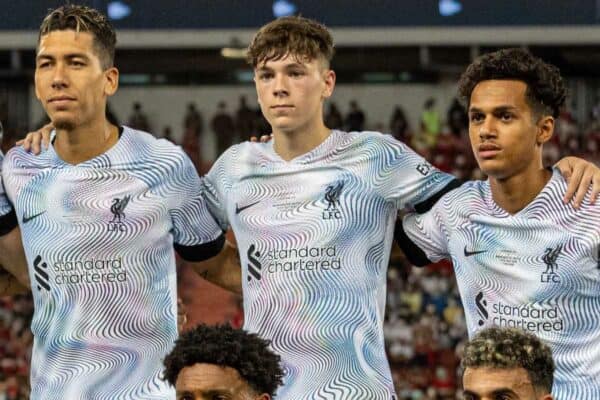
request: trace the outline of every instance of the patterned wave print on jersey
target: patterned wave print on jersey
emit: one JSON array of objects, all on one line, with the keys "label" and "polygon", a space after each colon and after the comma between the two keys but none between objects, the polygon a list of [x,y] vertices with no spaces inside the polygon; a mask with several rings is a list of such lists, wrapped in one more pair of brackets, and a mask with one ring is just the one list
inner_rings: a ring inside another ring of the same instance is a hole
[{"label": "patterned wave print on jersey", "polygon": [[558,171],[554,171],[552,178],[542,191],[526,208],[511,216],[495,204],[487,182],[468,183],[443,197],[430,213],[406,220],[404,225],[410,237],[434,260],[450,255],[453,261],[457,279],[465,309],[470,336],[488,325],[512,326],[531,331],[552,346],[556,369],[553,393],[558,400],[577,399],[588,400],[600,399],[600,273],[598,257],[600,245],[600,206],[589,204],[589,196],[580,211],[561,202],[567,186]]},{"label": "patterned wave print on jersey", "polygon": [[[1,179],[0,180],[0,217],[1,217],[7,214],[11,211],[12,211],[12,208],[6,197],[6,196],[3,183]],[[0,163],[1,165],[4,157],[4,154],[0,150]]]},{"label": "patterned wave print on jersey", "polygon": [[445,186],[450,178],[434,170],[425,175],[416,169],[425,161],[403,145],[384,135],[369,132],[349,133],[334,131],[326,141],[314,150],[289,162],[284,162],[274,152],[271,144],[242,144],[229,149],[217,162],[205,180],[213,213],[220,214],[222,226],[232,225],[240,249],[243,272],[245,328],[271,340],[273,349],[282,356],[286,375],[283,386],[277,394],[277,399],[373,399],[390,400],[396,397],[385,352],[382,326],[385,306],[386,272],[397,207],[421,201]]},{"label": "patterned wave print on jersey", "polygon": [[[173,241],[185,245],[198,244],[214,240],[221,230],[213,223],[186,223],[182,221],[199,221],[209,215],[199,196],[199,180],[191,163],[179,148],[167,142],[154,139],[149,134],[125,129],[117,145],[101,156],[73,167],[62,162],[52,148],[37,158],[18,150],[10,152],[4,165],[13,189],[9,191],[21,220],[25,248],[30,267],[35,305],[32,327],[35,338],[32,360],[32,399],[174,399],[174,393],[161,378],[161,362],[176,338],[176,286]],[[184,204],[192,195],[199,198]]]}]

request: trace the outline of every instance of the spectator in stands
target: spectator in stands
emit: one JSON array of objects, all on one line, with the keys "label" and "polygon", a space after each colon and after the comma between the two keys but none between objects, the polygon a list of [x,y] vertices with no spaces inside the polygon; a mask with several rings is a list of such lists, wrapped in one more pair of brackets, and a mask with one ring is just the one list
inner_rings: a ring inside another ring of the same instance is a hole
[{"label": "spectator in stands", "polygon": [[141,130],[146,132],[150,132],[150,128],[149,124],[148,119],[145,113],[143,112],[141,103],[135,102],[133,106],[132,114],[130,116],[128,120],[128,126],[134,129]]},{"label": "spectator in stands", "polygon": [[363,131],[365,123],[365,116],[364,112],[360,109],[356,100],[352,100],[350,103],[350,109],[345,119],[345,127],[348,132],[359,131]]},{"label": "spectator in stands", "polygon": [[163,138],[172,142],[175,143],[175,142],[172,135],[172,128],[168,125],[163,128],[162,137]]},{"label": "spectator in stands", "polygon": [[390,122],[390,133],[397,139],[404,142],[408,142],[409,129],[409,125],[405,115],[404,110],[400,106],[396,106],[392,115]]},{"label": "spectator in stands", "polygon": [[280,365],[280,357],[270,350],[268,341],[261,339],[258,335],[224,325],[216,326],[199,325],[195,328],[182,334],[169,355],[164,360],[164,377],[176,390],[178,399],[200,400],[217,399],[244,400],[270,400],[282,382],[283,371]]},{"label": "spectator in stands", "polygon": [[335,103],[331,102],[330,104],[324,120],[326,126],[331,129],[343,129],[343,119],[341,114]]},{"label": "spectator in stands", "polygon": [[464,396],[465,400],[489,400],[503,398],[519,400],[552,400],[551,392],[555,367],[550,348],[533,335],[517,329],[493,327],[479,332],[465,347],[462,363],[464,370],[463,380]]},{"label": "spectator in stands", "polygon": [[217,150],[219,156],[222,153],[233,144],[233,136],[235,132],[235,125],[232,117],[227,110],[227,104],[223,101],[219,101],[217,111],[213,117],[211,123],[211,127],[216,136],[217,142]]},{"label": "spectator in stands", "polygon": [[201,113],[197,109],[195,103],[189,102],[186,113],[184,117],[183,126],[184,124],[184,135],[190,135],[196,138],[200,138],[203,132],[204,124],[203,119]]},{"label": "spectator in stands", "polygon": [[200,113],[196,108],[195,103],[189,103],[183,122],[184,128],[182,143],[182,147],[189,157],[195,166],[197,171],[200,171],[201,167],[201,161],[200,142],[203,129],[203,119]]},{"label": "spectator in stands", "polygon": [[447,124],[451,133],[455,136],[458,137],[462,136],[467,133],[468,123],[468,116],[463,106],[462,106],[457,98],[454,98],[452,103],[448,110],[447,115]]},{"label": "spectator in stands", "polygon": [[247,140],[251,136],[257,134],[254,130],[255,126],[255,111],[248,106],[246,96],[243,95],[239,97],[239,104],[238,108],[236,112],[236,118],[235,123],[236,129],[238,136],[241,140]]},{"label": "spectator in stands", "polygon": [[422,139],[427,148],[431,148],[435,146],[437,142],[437,138],[441,131],[441,117],[435,107],[436,103],[435,99],[429,97],[424,104],[420,120],[421,124]]}]

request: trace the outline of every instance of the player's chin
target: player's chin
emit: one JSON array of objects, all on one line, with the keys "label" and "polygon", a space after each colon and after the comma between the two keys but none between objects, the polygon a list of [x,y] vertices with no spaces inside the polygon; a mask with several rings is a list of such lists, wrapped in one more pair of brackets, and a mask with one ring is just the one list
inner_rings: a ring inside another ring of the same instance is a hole
[{"label": "player's chin", "polygon": [[55,128],[59,130],[70,130],[74,129],[76,125],[76,121],[75,118],[65,115],[56,114],[51,116],[50,117],[51,121]]},{"label": "player's chin", "polygon": [[277,118],[269,122],[273,129],[278,131],[287,133],[296,131],[299,125],[299,124],[292,120],[288,118]]},{"label": "player's chin", "polygon": [[510,173],[510,169],[508,165],[502,160],[494,159],[486,159],[484,160],[478,159],[478,164],[481,172],[490,177],[493,177],[501,179],[507,177]]}]

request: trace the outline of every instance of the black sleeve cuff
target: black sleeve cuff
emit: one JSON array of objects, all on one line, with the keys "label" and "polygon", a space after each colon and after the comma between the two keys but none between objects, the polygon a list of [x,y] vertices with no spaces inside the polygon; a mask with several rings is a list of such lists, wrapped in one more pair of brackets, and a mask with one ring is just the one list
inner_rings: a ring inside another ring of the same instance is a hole
[{"label": "black sleeve cuff", "polygon": [[9,213],[4,215],[5,216],[0,217],[0,236],[2,236],[10,232],[15,228],[17,227],[18,223],[14,209],[13,211],[12,209]]},{"label": "black sleeve cuff", "polygon": [[211,258],[217,255],[223,248],[225,241],[225,237],[222,233],[218,238],[211,242],[193,246],[185,246],[175,243],[174,247],[176,251],[184,260],[192,262],[203,261]]},{"label": "black sleeve cuff", "polygon": [[443,188],[435,194],[424,201],[415,205],[414,208],[417,213],[421,214],[426,212],[430,210],[441,197],[447,193],[461,186],[462,182],[457,179],[453,179]]},{"label": "black sleeve cuff", "polygon": [[433,263],[428,259],[426,255],[408,236],[404,230],[403,225],[401,219],[397,219],[395,227],[394,236],[395,240],[406,256],[410,262],[414,265],[418,267],[422,267]]}]

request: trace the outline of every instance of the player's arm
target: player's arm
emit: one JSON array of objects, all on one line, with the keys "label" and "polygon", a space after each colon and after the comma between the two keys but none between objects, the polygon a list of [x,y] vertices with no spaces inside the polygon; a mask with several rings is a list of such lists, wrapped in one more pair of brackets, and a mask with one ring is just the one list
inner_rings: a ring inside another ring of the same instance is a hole
[{"label": "player's arm", "polygon": [[407,205],[419,213],[427,212],[443,195],[460,186],[461,182],[451,175],[443,172],[436,168],[406,145],[387,135],[382,136],[365,144],[369,153],[373,155],[377,168],[377,178],[372,182],[376,191],[386,200],[395,204],[398,210],[404,209]]},{"label": "player's arm", "polygon": [[[17,290],[21,290],[25,287],[29,287],[28,269],[21,237],[21,233],[18,227],[16,214],[5,192],[3,183],[0,177],[0,262],[1,268],[7,271],[12,275],[4,274],[0,275],[0,294],[13,294],[12,291]],[[1,175],[4,156],[0,151],[0,173]]]},{"label": "player's arm", "polygon": [[5,296],[10,296],[20,294],[25,294],[31,291],[30,289],[21,284],[14,276],[0,266],[0,297]]},{"label": "player's arm", "polygon": [[442,207],[440,202],[435,205],[433,209],[423,214],[411,213],[405,215],[397,220],[394,233],[395,240],[410,262],[416,266],[425,266],[443,259],[450,258],[448,247],[449,237],[449,232],[447,231],[443,217],[440,213]]},{"label": "player's arm", "polygon": [[183,155],[175,174],[178,178],[174,185],[174,200],[175,206],[171,212],[173,223],[174,246],[179,255],[193,266],[194,270],[211,282],[228,290],[241,293],[241,278],[240,265],[235,249],[225,241],[224,230],[217,222],[219,216],[214,217],[209,208],[209,196],[206,192],[205,186],[197,175],[195,168],[187,156]]},{"label": "player's arm", "polygon": [[594,164],[585,160],[575,157],[565,157],[557,162],[555,166],[559,169],[564,178],[569,183],[563,201],[568,204],[572,199],[575,208],[579,208],[587,192],[591,187],[591,202],[594,203],[600,191],[600,169]]},{"label": "player's arm", "polygon": [[378,177],[376,181],[376,190],[387,200],[393,202],[400,211],[408,206],[413,210],[413,214],[408,215],[405,220],[410,229],[404,228],[403,221],[399,219],[396,224],[394,235],[395,241],[414,265],[423,266],[447,257],[447,237],[444,233],[441,224],[436,221],[435,211],[442,197],[460,186],[461,182],[452,176],[437,169],[407,146],[391,137],[385,137],[379,141],[372,141],[372,145],[376,145],[380,148],[369,149],[371,154],[377,154],[378,170]]},{"label": "player's arm", "polygon": [[193,262],[189,263],[196,272],[202,277],[208,281],[234,293],[242,294],[241,277],[241,268],[238,250],[231,244],[226,239],[222,250],[215,256],[207,260],[200,262]]},{"label": "player's arm", "polygon": [[28,292],[29,285],[28,268],[21,240],[20,229],[16,227],[5,233],[0,236],[0,296],[5,295],[9,295]]}]

